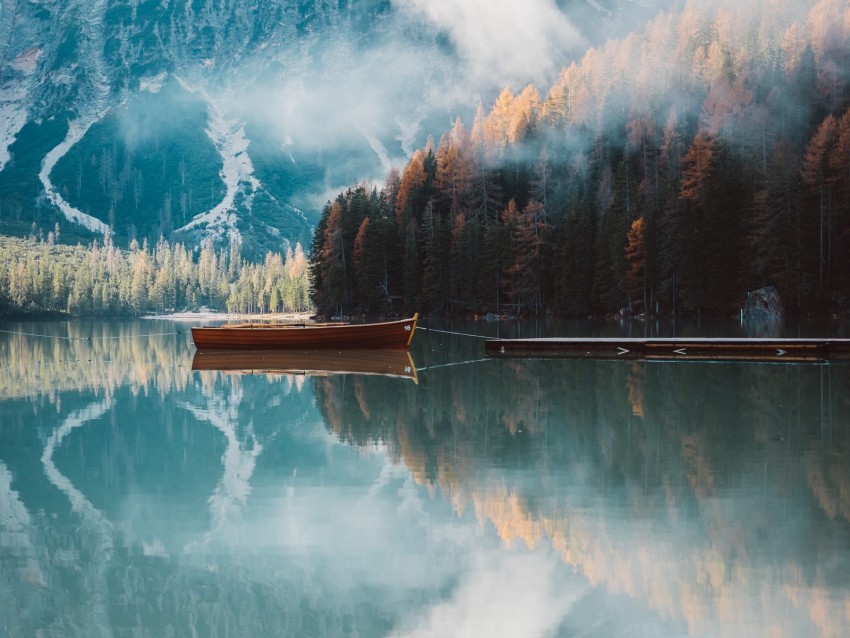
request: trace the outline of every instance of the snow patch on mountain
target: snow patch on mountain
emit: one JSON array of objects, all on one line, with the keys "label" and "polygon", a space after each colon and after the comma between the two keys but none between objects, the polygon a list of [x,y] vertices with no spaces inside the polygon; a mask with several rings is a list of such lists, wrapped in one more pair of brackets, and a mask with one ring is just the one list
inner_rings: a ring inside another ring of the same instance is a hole
[{"label": "snow patch on mountain", "polygon": [[154,76],[141,78],[139,84],[140,91],[155,94],[160,92],[168,76],[164,71]]},{"label": "snow patch on mountain", "polygon": [[25,52],[11,60],[10,65],[13,69],[27,75],[32,74],[37,68],[38,61],[42,53],[42,49],[37,46],[32,46]]},{"label": "snow patch on mountain", "polygon": [[599,12],[604,14],[608,16],[612,16],[612,12],[608,9],[604,7],[598,2],[595,0],[586,0],[587,4],[588,4]]},{"label": "snow patch on mountain", "polygon": [[115,101],[112,95],[108,72],[108,67],[103,57],[105,41],[103,35],[103,18],[108,7],[108,0],[98,0],[85,5],[80,11],[81,23],[81,48],[91,73],[85,77],[90,89],[82,93],[87,99],[77,106],[78,115],[77,119],[70,121],[65,139],[47,153],[42,161],[39,179],[44,188],[47,199],[60,210],[67,220],[77,223],[94,232],[105,234],[110,232],[108,225],[96,218],[76,208],[64,199],[50,179],[51,173],[60,159],[76,144],[83,138],[90,128],[110,111],[111,103]]},{"label": "snow patch on mountain", "polygon": [[247,149],[250,143],[245,134],[245,122],[227,116],[225,112],[203,88],[191,85],[188,81],[177,77],[178,82],[186,89],[202,97],[208,104],[208,126],[205,131],[222,158],[222,167],[219,174],[225,186],[225,194],[221,202],[210,210],[195,216],[193,220],[178,230],[185,231],[202,225],[217,235],[240,236],[236,226],[237,219],[236,198],[240,191],[245,195],[249,209],[255,192],[260,188],[261,184],[254,174],[254,166]]},{"label": "snow patch on mountain", "polygon": [[27,110],[14,102],[8,102],[4,104],[0,103],[0,172],[4,169],[6,165],[11,159],[10,146],[15,142],[17,135],[27,122],[28,116]]},{"label": "snow patch on mountain", "polygon": [[392,167],[392,163],[389,157],[388,151],[382,142],[378,138],[371,134],[358,124],[355,125],[356,130],[362,134],[378,157],[382,165],[384,173],[388,173]]},{"label": "snow patch on mountain", "polygon": [[50,175],[59,160],[77,143],[81,140],[92,125],[96,122],[98,118],[90,117],[70,122],[67,134],[63,141],[47,153],[42,162],[39,178],[45,190],[45,194],[49,201],[56,206],[69,221],[77,223],[92,231],[106,235],[109,231],[109,227],[102,221],[77,209],[64,199],[50,179]]},{"label": "snow patch on mountain", "polygon": [[409,157],[414,153],[420,130],[422,121],[425,117],[424,110],[420,107],[412,120],[407,120],[403,119],[399,116],[395,116],[395,122],[399,129],[399,133],[396,137],[400,144],[404,153]]}]

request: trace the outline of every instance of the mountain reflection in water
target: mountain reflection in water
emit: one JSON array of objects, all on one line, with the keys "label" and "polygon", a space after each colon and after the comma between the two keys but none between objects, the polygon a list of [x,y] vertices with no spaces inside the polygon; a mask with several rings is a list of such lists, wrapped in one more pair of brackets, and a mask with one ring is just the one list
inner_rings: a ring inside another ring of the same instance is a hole
[{"label": "mountain reflection in water", "polygon": [[473,346],[454,338],[415,341],[412,360],[427,362],[417,385],[389,375],[246,375],[191,370],[194,352],[182,326],[166,322],[42,322],[19,331],[65,337],[57,339],[2,335],[0,397],[0,624],[10,636],[68,635],[436,636],[440,635],[581,636],[850,636],[850,397],[850,366],[510,360],[439,366],[477,358]]}]

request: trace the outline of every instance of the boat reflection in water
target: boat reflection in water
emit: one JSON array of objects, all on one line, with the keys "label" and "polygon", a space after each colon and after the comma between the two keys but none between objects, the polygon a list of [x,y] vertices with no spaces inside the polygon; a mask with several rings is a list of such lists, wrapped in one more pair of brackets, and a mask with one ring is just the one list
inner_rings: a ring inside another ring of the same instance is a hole
[{"label": "boat reflection in water", "polygon": [[290,374],[312,376],[322,376],[342,374],[375,375],[409,379],[418,384],[417,372],[411,354],[407,350],[387,349],[368,349],[334,350],[197,350],[193,358],[191,369],[201,371],[219,371],[246,374]]}]

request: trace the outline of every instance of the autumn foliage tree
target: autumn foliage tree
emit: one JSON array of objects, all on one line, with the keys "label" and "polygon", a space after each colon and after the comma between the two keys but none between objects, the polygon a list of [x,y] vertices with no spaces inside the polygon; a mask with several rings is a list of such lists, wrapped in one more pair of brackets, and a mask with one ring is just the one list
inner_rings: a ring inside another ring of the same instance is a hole
[{"label": "autumn foliage tree", "polygon": [[627,236],[626,256],[629,265],[628,278],[630,297],[635,300],[639,300],[642,308],[647,309],[649,302],[647,279],[645,235],[645,226],[643,216],[632,223]]}]

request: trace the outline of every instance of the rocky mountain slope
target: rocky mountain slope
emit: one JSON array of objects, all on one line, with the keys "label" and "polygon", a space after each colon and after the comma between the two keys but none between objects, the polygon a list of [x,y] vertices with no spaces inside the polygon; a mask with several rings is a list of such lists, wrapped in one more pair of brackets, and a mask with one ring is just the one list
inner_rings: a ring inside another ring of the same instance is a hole
[{"label": "rocky mountain slope", "polygon": [[[61,222],[65,240],[112,232],[119,243],[168,236],[198,244],[203,237],[241,237],[247,254],[260,254],[298,240],[306,245],[320,206],[342,187],[359,180],[381,180],[389,165],[398,164],[429,132],[439,136],[457,113],[471,112],[478,100],[487,101],[503,84],[551,80],[561,65],[588,45],[626,29],[670,2],[613,0],[541,0],[527,4],[516,17],[509,15],[511,3],[472,3],[456,16],[449,1],[426,3],[417,0],[75,0],[0,0],[0,233],[23,234]],[[544,45],[535,57],[509,67],[511,46],[526,49],[523,36]],[[522,22],[551,25],[541,35],[505,32]],[[476,33],[504,39],[505,64],[500,64],[499,42],[476,42]],[[497,30],[506,14],[514,23]]]}]

